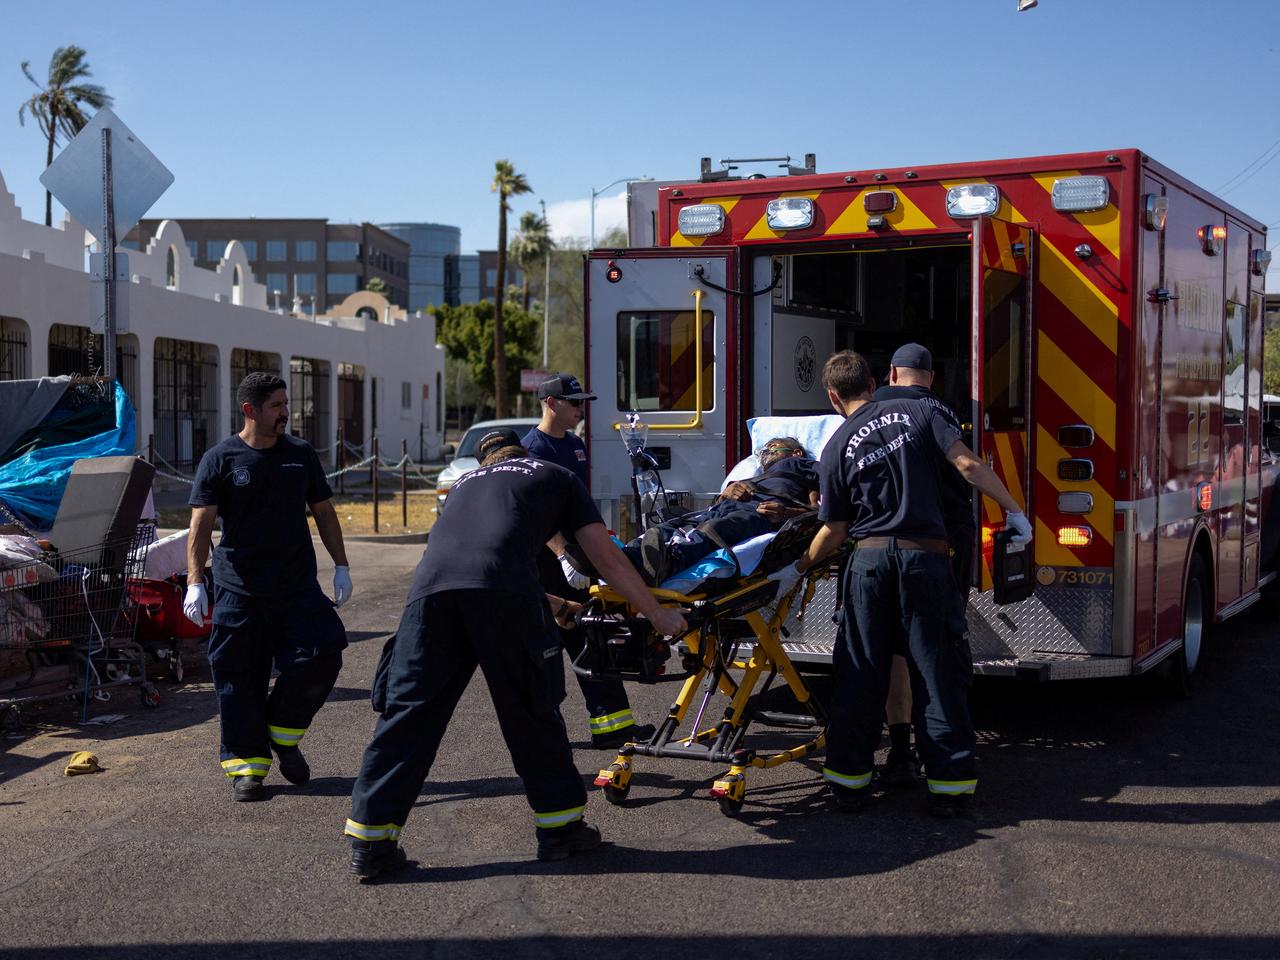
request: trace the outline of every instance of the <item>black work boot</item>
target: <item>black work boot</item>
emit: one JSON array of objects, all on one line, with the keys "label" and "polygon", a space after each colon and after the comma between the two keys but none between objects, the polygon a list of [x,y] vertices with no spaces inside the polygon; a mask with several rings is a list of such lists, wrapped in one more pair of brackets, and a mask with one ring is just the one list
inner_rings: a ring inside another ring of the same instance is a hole
[{"label": "black work boot", "polygon": [[368,882],[401,869],[407,864],[407,858],[403,850],[395,840],[364,841],[360,840],[352,840],[351,849],[350,868],[351,873],[363,882]]},{"label": "black work boot", "polygon": [[662,529],[658,526],[651,526],[642,534],[640,548],[643,571],[652,586],[659,586],[671,575],[670,558],[664,539]]},{"label": "black work boot", "polygon": [[591,850],[599,846],[602,841],[599,830],[579,820],[565,826],[539,831],[537,850],[537,859],[541,861],[557,861],[566,859],[573,854]]},{"label": "black work boot", "polygon": [[284,746],[272,743],[272,747],[277,756],[280,773],[292,784],[299,787],[305,786],[310,778],[310,772],[309,765],[297,746]]},{"label": "black work boot", "polygon": [[651,724],[633,724],[607,733],[593,734],[591,738],[591,745],[593,749],[617,749],[628,743],[646,743],[653,737],[656,727]]},{"label": "black work boot", "polygon": [[254,776],[240,776],[234,778],[233,789],[234,799],[239,802],[251,802],[263,800],[265,796],[262,777]]},{"label": "black work boot", "polygon": [[940,819],[951,819],[971,821],[976,820],[973,808],[973,794],[953,794],[931,793],[929,797],[929,810],[931,815]]},{"label": "black work boot", "polygon": [[917,786],[919,782],[919,759],[912,748],[908,747],[904,749],[891,748],[881,774],[881,780],[887,786],[899,788],[908,788]]},{"label": "black work boot", "polygon": [[867,807],[870,797],[870,792],[868,788],[853,789],[828,782],[827,787],[831,798],[836,810],[841,813],[848,814],[855,814],[863,812]]}]

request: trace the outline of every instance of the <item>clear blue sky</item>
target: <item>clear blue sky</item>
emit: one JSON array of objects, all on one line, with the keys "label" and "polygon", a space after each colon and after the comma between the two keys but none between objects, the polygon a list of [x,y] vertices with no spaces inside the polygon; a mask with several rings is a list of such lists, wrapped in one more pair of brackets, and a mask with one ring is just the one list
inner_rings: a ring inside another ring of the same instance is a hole
[{"label": "clear blue sky", "polygon": [[[160,216],[317,216],[339,221],[433,220],[462,227],[464,251],[495,245],[497,204],[489,189],[494,159],[510,158],[538,192],[517,202],[517,213],[546,200],[555,231],[584,234],[588,190],[623,176],[696,176],[698,158],[815,153],[823,171],[1137,146],[1210,189],[1221,186],[1280,140],[1275,94],[1280,64],[1280,4],[1264,0],[1046,0],[1020,15],[1013,0],[677,3],[335,2],[81,3],[6,4],[0,52],[0,171],[29,219],[43,219],[43,145],[35,126],[18,127],[15,111],[32,90],[17,66],[25,58],[42,78],[54,47],[74,42],[87,48],[95,76],[116,98],[116,111],[173,171],[177,181],[152,212]],[[1280,224],[1279,158],[1225,197],[1267,224]]]}]

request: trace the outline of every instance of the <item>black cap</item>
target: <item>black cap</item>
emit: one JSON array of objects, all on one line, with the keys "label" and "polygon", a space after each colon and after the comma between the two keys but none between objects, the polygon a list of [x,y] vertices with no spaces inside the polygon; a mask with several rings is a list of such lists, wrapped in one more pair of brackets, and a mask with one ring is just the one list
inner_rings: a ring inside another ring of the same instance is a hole
[{"label": "black cap", "polygon": [[902,368],[917,369],[927,371],[932,371],[932,358],[929,350],[921,345],[914,343],[908,343],[898,348],[893,355],[890,362],[891,366]]},{"label": "black cap", "polygon": [[486,433],[478,443],[476,448],[479,459],[483,459],[488,453],[503,447],[520,445],[520,439],[516,432],[509,428],[501,428]]},{"label": "black cap", "polygon": [[540,383],[539,398],[551,397],[563,399],[596,400],[596,396],[585,391],[576,377],[566,373],[560,373]]}]

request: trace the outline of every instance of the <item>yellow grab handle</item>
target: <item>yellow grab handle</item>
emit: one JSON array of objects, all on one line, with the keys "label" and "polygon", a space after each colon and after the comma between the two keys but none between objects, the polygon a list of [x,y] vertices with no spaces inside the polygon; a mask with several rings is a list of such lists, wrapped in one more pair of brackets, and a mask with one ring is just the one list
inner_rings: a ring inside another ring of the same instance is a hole
[{"label": "yellow grab handle", "polygon": [[[695,304],[694,311],[695,380],[695,407],[692,419],[686,423],[648,423],[648,430],[678,430],[701,429],[703,412],[702,407],[702,379],[703,371],[701,338],[702,289],[693,291]],[[616,421],[612,426],[614,430],[620,430],[623,424]]]}]

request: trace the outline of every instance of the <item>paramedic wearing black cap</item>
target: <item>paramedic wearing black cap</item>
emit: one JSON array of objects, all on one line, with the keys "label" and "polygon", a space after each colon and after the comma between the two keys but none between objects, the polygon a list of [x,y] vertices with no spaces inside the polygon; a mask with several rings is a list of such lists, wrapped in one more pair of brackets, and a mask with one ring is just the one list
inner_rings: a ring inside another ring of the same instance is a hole
[{"label": "paramedic wearing black cap", "polygon": [[[959,593],[958,600],[963,615],[969,590],[975,529],[972,488],[936,447],[931,447],[939,484],[951,566]],[[882,776],[888,785],[912,785],[917,782],[917,760],[910,747],[911,691],[908,671],[904,656],[894,656],[890,689],[886,709],[891,745]],[[960,427],[951,408],[941,401],[931,390],[934,377],[931,352],[921,344],[909,343],[898,348],[891,358],[888,383],[875,390],[874,400],[919,399],[934,406],[937,414],[950,421],[958,432]],[[955,623],[964,624],[962,615]]]},{"label": "paramedic wearing black cap", "polygon": [[600,833],[583,822],[586,796],[558,708],[565,692],[560,636],[552,617],[564,621],[571,605],[542,591],[534,558],[556,531],[574,538],[604,577],[666,636],[688,629],[680,611],[662,607],[612,542],[584,486],[564,467],[528,457],[524,448],[481,440],[482,463],[456,483],[414,574],[398,631],[385,648],[374,677],[372,701],[380,716],[353,789],[352,810],[343,832],[352,839],[351,870],[361,880],[373,879],[406,863],[397,841],[428,774],[453,711],[479,665],[487,682],[500,729],[534,815],[539,860],[558,860],[599,845]]},{"label": "paramedic wearing black cap", "polygon": [[947,554],[946,531],[931,446],[941,450],[966,480],[1006,509],[1006,522],[1021,543],[1030,539],[1030,525],[999,478],[963,444],[953,421],[921,399],[871,400],[875,384],[864,357],[849,350],[833,355],[823,368],[823,383],[833,406],[847,418],[825,447],[821,460],[821,529],[803,558],[772,577],[786,585],[851,538],[857,546],[845,569],[842,628],[835,652],[835,679],[829,718],[824,778],[841,810],[859,809],[872,779],[874,751],[879,743],[893,655],[900,636],[905,638],[911,678],[916,735],[929,784],[931,813],[943,817],[967,816],[976,784],[976,739],[967,704],[973,668],[963,645],[963,632],[947,621],[956,616],[957,603],[938,601],[956,595]]},{"label": "paramedic wearing black cap", "polygon": [[[301,787],[308,781],[311,771],[297,746],[333,687],[340,669],[347,635],[335,609],[350,597],[352,589],[341,530],[330,499],[332,494],[315,450],[301,439],[288,435],[288,399],[285,381],[273,374],[258,372],[247,375],[236,390],[245,425],[241,432],[215,445],[201,458],[189,500],[192,510],[188,546],[188,587],[183,606],[188,618],[203,625],[210,601],[203,578],[215,518],[222,520],[222,537],[213,554],[214,591],[209,656],[221,720],[221,760],[237,801],[261,800],[274,749],[284,778]],[[335,565],[333,602],[324,595],[317,582],[316,559],[306,515],[309,506],[320,536]],[[273,664],[280,674],[268,693]]]},{"label": "paramedic wearing black cap", "polygon": [[[540,423],[526,434],[522,443],[531,456],[559,464],[574,473],[585,486],[589,485],[588,459],[584,443],[573,431],[584,417],[584,403],[597,398],[584,390],[576,377],[560,372],[539,385],[542,413]],[[575,674],[587,708],[592,747],[603,749],[617,748],[629,741],[645,741],[653,735],[652,725],[636,725],[623,682],[616,680],[591,680]],[[575,602],[584,602],[588,596],[585,589],[590,581],[571,567],[565,559],[565,540],[557,537],[538,555],[539,580],[546,591]],[[579,655],[586,641],[585,632],[579,627],[563,630],[563,646],[571,660]]]}]

